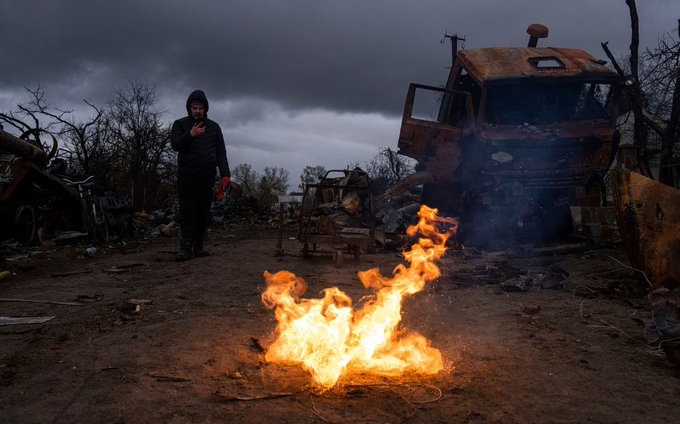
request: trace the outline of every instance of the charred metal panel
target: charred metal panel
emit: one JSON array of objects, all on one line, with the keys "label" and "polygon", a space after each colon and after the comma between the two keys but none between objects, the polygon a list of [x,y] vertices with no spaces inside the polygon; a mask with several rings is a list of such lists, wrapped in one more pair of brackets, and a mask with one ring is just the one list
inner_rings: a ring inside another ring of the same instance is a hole
[{"label": "charred metal panel", "polygon": [[634,268],[644,271],[652,285],[657,288],[664,287],[672,289],[680,287],[680,191],[674,188],[658,182],[632,171],[625,169],[616,169],[613,173],[616,200],[618,225],[631,263]]},{"label": "charred metal panel", "polygon": [[478,144],[477,152],[483,155],[481,173],[500,178],[512,178],[521,180],[544,179],[558,181],[571,181],[570,185],[584,185],[593,173],[605,175],[613,159],[613,153],[618,141],[612,128],[585,128],[572,125],[570,129],[565,126],[554,126],[550,128],[525,127],[484,130],[480,133],[480,138],[488,142]]},{"label": "charred metal panel", "polygon": [[487,48],[463,50],[458,53],[458,58],[469,73],[480,83],[504,80],[535,78],[565,78],[595,80],[601,79],[610,80],[619,77],[616,73],[605,66],[603,61],[599,60],[582,50],[569,48],[526,48],[510,47],[512,48]]},{"label": "charred metal panel", "polygon": [[403,122],[401,132],[402,136],[399,140],[399,153],[416,158],[434,177],[439,179],[450,180],[454,172],[458,169],[460,161],[460,146],[456,141],[460,139],[460,129],[452,128],[438,128],[424,124],[418,121],[412,120]]}]

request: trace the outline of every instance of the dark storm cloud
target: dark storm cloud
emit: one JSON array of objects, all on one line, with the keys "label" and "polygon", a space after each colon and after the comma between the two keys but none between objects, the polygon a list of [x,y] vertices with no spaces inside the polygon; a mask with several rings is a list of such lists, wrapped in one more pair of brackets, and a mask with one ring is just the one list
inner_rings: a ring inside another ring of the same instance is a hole
[{"label": "dark storm cloud", "polygon": [[[81,87],[85,92],[72,94],[77,98],[100,99],[126,79],[143,79],[158,87],[160,91],[204,87],[215,99],[253,97],[273,100],[287,107],[308,108],[321,107],[336,110],[400,112],[406,85],[415,80],[435,85],[444,81],[449,63],[448,46],[438,43],[446,30],[468,36],[467,46],[524,44],[526,40],[525,27],[532,22],[543,22],[552,29],[548,43],[585,47],[602,57],[599,42],[608,40],[618,55],[623,55],[627,46],[628,13],[624,0],[578,1],[468,1],[349,0],[339,1],[305,0],[189,1],[131,0],[107,1],[5,1],[1,21],[5,38],[1,75],[5,86]],[[678,10],[677,1],[638,1],[641,17]],[[643,34],[674,28],[643,28]]]},{"label": "dark storm cloud", "polygon": [[[3,27],[7,33],[17,35],[5,50],[3,62],[12,63],[22,71],[14,73],[3,65],[4,83],[25,86],[82,84],[82,78],[97,75],[90,96],[110,86],[109,81],[140,77],[160,85],[169,82],[189,86],[202,85],[217,97],[256,97],[272,99],[296,107],[323,107],[358,110],[395,110],[401,101],[405,83],[423,63],[405,52],[422,50],[417,39],[400,25],[407,22],[411,30],[422,31],[418,23],[383,1],[365,5],[361,2],[289,1],[183,1],[117,1],[113,2],[77,1],[30,1],[14,2],[2,10],[13,10],[11,14],[3,13]],[[428,57],[424,68],[441,69],[445,62],[437,53],[438,28],[428,43],[435,49]],[[385,87],[398,85],[400,89],[385,93]]]},{"label": "dark storm cloud", "polygon": [[[395,147],[404,98],[409,82],[443,85],[451,60],[449,43],[439,43],[445,33],[466,36],[465,48],[526,45],[528,24],[538,22],[550,27],[550,35],[541,45],[580,47],[603,59],[600,43],[607,40],[616,57],[625,57],[630,41],[630,17],[624,0],[467,0],[106,0],[0,0],[0,27],[3,42],[0,57],[0,111],[11,110],[28,99],[25,88],[42,87],[51,105],[81,113],[93,112],[82,102],[83,98],[101,107],[111,94],[133,80],[147,83],[156,89],[158,105],[167,121],[184,114],[185,97],[195,88],[205,89],[211,103],[210,116],[224,126],[231,163],[250,163],[257,169],[267,166],[290,168],[293,179],[305,165],[320,165],[333,168],[368,159],[381,146]],[[642,47],[655,45],[660,33],[675,31],[680,13],[679,0],[638,0]]]}]

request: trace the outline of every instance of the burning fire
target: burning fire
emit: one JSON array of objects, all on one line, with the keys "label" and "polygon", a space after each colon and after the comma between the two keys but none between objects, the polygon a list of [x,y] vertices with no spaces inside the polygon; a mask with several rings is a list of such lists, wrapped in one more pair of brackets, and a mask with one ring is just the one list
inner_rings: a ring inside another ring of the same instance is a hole
[{"label": "burning fire", "polygon": [[[409,372],[428,374],[436,374],[444,367],[440,351],[430,346],[430,342],[423,336],[398,327],[401,320],[401,309],[404,298],[422,290],[427,282],[437,279],[441,272],[434,262],[443,256],[447,239],[456,231],[457,223],[454,219],[437,217],[437,210],[423,205],[418,214],[419,222],[407,229],[407,235],[413,236],[419,233],[420,237],[410,250],[402,253],[411,266],[400,264],[394,268],[392,278],[383,277],[377,268],[359,272],[358,276],[365,287],[376,291],[375,298],[356,311],[352,307],[352,301],[345,293],[335,287],[324,289],[322,299],[309,299],[301,298],[307,287],[304,280],[285,270],[273,274],[264,272],[267,288],[261,298],[266,307],[274,310],[278,322],[276,330],[278,337],[268,349],[265,358],[268,362],[289,365],[299,365],[311,374],[315,382],[326,388],[334,387],[342,375],[359,372],[388,376],[394,376]],[[437,228],[437,224],[448,224],[448,230],[440,233]]]}]

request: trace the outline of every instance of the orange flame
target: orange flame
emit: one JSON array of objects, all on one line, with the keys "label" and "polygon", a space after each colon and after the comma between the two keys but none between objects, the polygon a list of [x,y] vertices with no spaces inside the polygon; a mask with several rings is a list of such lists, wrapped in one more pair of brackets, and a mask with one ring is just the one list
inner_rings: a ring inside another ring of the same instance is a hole
[{"label": "orange flame", "polygon": [[[418,214],[419,222],[407,229],[408,236],[422,235],[409,251],[402,253],[411,266],[398,265],[394,268],[392,278],[383,277],[377,268],[359,272],[358,276],[365,287],[376,291],[375,299],[364,304],[360,310],[354,312],[351,299],[336,287],[324,289],[322,299],[306,299],[300,298],[307,288],[304,280],[285,270],[272,274],[266,271],[264,275],[268,287],[262,295],[264,306],[275,310],[278,337],[268,349],[265,358],[268,362],[289,365],[299,365],[311,374],[315,382],[326,388],[336,385],[341,376],[355,372],[364,372],[387,376],[395,376],[408,372],[436,374],[443,368],[442,354],[422,335],[398,328],[401,318],[401,309],[404,298],[422,290],[427,282],[433,281],[440,276],[440,271],[434,262],[443,256],[447,239],[456,231],[457,223],[454,219],[437,217],[437,210],[423,205]],[[441,233],[437,231],[437,222],[450,224],[448,231]]]}]

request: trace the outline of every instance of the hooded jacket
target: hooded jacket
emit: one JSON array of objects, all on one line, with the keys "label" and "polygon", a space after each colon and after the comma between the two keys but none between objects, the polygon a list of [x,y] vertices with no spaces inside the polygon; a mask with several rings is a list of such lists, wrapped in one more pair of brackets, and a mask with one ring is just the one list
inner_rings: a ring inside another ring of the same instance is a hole
[{"label": "hooded jacket", "polygon": [[[213,181],[215,174],[215,168],[219,169],[220,177],[231,176],[226,153],[226,149],[222,132],[219,124],[207,118],[209,104],[205,93],[201,90],[195,90],[189,96],[186,103],[187,116],[174,121],[171,131],[171,147],[178,152],[178,176],[191,177],[204,177]],[[205,108],[205,133],[199,136],[191,137],[190,130],[197,121],[191,114],[191,103],[196,100],[202,102]]]}]

